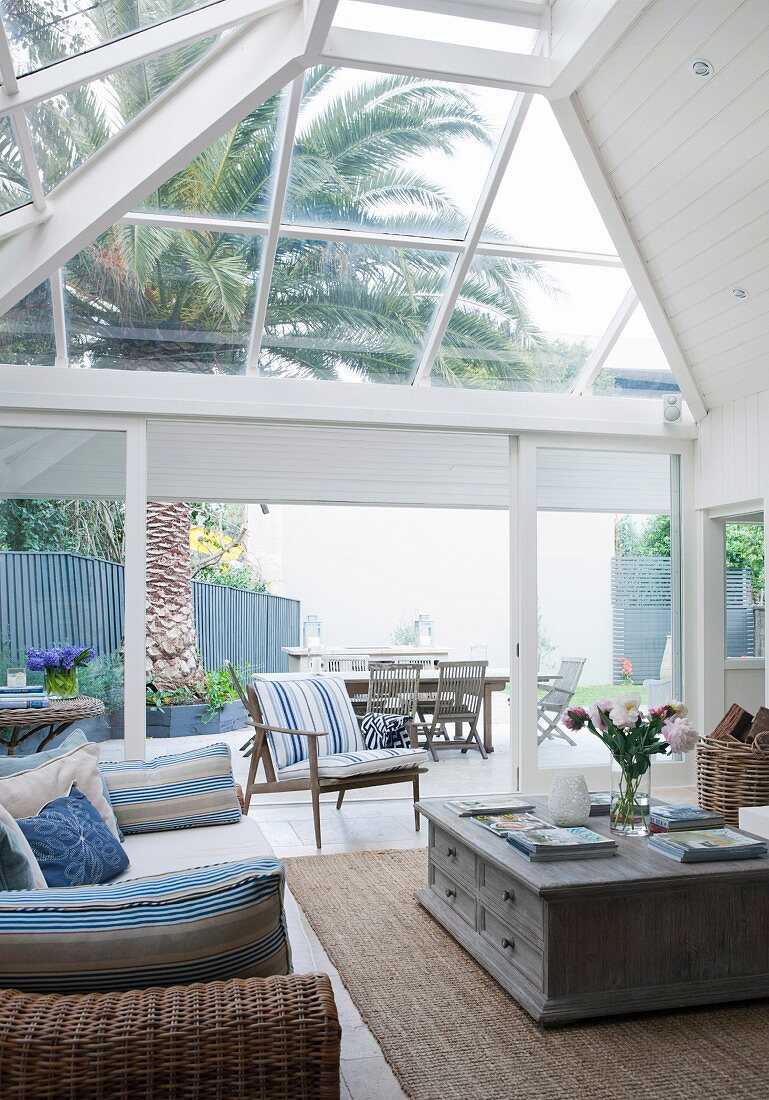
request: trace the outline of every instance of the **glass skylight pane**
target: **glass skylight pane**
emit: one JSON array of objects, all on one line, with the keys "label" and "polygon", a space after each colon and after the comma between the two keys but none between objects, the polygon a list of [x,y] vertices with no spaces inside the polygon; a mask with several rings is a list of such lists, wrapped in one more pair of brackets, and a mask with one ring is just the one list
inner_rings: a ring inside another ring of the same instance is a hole
[{"label": "glass skylight pane", "polygon": [[224,374],[240,374],[245,368],[261,242],[258,238],[149,227],[116,226],[75,257],[65,269],[67,326],[70,365],[82,367]]},{"label": "glass skylight pane", "polygon": [[212,36],[98,80],[45,101],[27,111],[35,151],[45,190],[49,191],[89,158],[97,150],[118,133],[128,121],[138,114],[206,52],[216,39]]},{"label": "glass skylight pane", "polygon": [[327,226],[449,238],[463,238],[491,163],[495,145],[514,102],[512,94],[495,89],[479,89],[412,77],[323,67],[307,73],[293,154],[284,219],[294,225]]},{"label": "glass skylight pane", "polygon": [[629,285],[623,270],[572,264],[537,263],[529,260],[479,256],[474,260],[462,290],[431,374],[432,385],[567,393],[589,354],[610,321]]},{"label": "glass skylight pane", "polygon": [[27,295],[0,318],[0,364],[39,365],[55,365],[56,352],[50,286],[47,280]]},{"label": "glass skylight pane", "polygon": [[0,116],[0,215],[30,202],[31,200],[22,166],[18,147],[12,125],[8,116]]},{"label": "glass skylight pane", "polygon": [[141,205],[141,209],[177,214],[265,220],[268,214],[272,188],[272,169],[281,99],[279,95],[264,102],[232,131],[221,138],[182,170],[167,181]]},{"label": "glass skylight pane", "polygon": [[456,44],[519,53],[530,53],[536,39],[537,29],[516,26],[511,23],[480,20],[398,7],[394,9],[384,5],[353,0],[340,0],[333,25],[358,30],[373,31],[449,44]]},{"label": "glass skylight pane", "polygon": [[452,258],[445,253],[369,245],[282,238],[279,244],[270,291],[260,365],[263,374],[358,382],[408,383],[417,365],[437,301],[442,294]]},{"label": "glass skylight pane", "polygon": [[657,398],[666,393],[678,393],[680,390],[641,304],[634,311],[623,332],[607,359],[593,386],[593,394],[603,395]]},{"label": "glass skylight pane", "polygon": [[534,96],[483,235],[483,240],[498,240],[533,247],[615,254],[616,250],[557,122],[547,101],[542,96]]},{"label": "glass skylight pane", "polygon": [[141,29],[170,20],[183,12],[209,6],[204,2],[189,0],[0,0],[0,11],[6,30],[17,75],[22,75],[48,66],[69,57],[84,53],[113,40],[132,34]]}]

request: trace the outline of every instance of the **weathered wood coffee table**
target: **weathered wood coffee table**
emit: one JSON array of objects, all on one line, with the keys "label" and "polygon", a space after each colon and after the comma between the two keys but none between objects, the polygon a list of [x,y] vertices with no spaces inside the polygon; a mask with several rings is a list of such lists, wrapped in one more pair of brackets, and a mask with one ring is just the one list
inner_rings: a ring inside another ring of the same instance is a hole
[{"label": "weathered wood coffee table", "polygon": [[[458,817],[439,800],[425,800],[417,805],[429,822],[429,877],[427,885],[414,896],[541,1025],[561,1024],[589,1017],[769,997],[769,858],[682,865],[650,850],[645,838],[618,838],[619,853],[609,858],[535,863],[470,819]],[[609,835],[608,818],[590,820],[590,828]],[[547,818],[546,800],[534,798],[537,813]]]}]

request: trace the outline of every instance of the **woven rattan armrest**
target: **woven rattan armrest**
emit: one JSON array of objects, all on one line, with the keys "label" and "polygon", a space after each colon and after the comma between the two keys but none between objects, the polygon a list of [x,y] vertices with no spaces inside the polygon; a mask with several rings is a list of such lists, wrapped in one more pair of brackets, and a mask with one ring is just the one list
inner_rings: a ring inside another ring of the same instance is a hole
[{"label": "woven rattan armrest", "polygon": [[284,977],[255,978],[132,991],[75,995],[32,994],[0,989],[0,1090],[3,1100],[222,1100],[339,1100],[340,1027],[331,986],[326,975],[292,975]]}]

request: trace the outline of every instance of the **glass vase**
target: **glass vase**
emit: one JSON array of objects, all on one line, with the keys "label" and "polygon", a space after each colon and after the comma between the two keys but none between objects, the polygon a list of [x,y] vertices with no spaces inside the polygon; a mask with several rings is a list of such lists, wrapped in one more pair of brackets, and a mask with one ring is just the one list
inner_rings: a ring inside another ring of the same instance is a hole
[{"label": "glass vase", "polygon": [[621,763],[612,758],[611,769],[611,794],[610,827],[612,831],[621,833],[627,836],[645,836],[649,834],[649,820],[651,777],[651,765],[650,760],[643,774],[638,775],[639,765],[634,759]]},{"label": "glass vase", "polygon": [[45,688],[48,695],[63,698],[77,697],[78,689],[77,668],[67,669],[46,669],[44,675]]}]

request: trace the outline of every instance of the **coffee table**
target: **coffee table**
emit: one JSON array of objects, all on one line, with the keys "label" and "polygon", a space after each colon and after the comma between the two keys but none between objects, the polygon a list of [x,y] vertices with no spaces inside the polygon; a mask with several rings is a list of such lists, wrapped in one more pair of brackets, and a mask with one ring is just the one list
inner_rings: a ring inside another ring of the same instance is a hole
[{"label": "coffee table", "polygon": [[[611,858],[532,863],[503,839],[493,835],[469,818],[460,818],[440,800],[419,801],[418,809],[429,822],[429,882],[414,895],[442,926],[542,1025],[562,1024],[589,1017],[769,997],[769,858],[682,865],[649,849],[646,838],[618,838],[619,852]],[[609,836],[608,818],[596,817],[588,824],[598,832]],[[547,818],[546,799],[526,796],[540,816]]]}]

